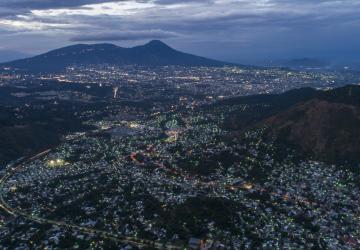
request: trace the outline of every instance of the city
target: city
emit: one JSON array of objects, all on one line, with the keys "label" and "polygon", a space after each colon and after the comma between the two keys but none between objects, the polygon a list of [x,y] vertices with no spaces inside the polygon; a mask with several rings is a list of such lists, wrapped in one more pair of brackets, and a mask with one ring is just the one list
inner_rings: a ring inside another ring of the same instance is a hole
[{"label": "city", "polygon": [[[267,127],[253,128],[242,135],[228,127],[228,116],[232,113],[245,114],[268,104],[256,103],[231,103],[231,96],[218,97],[228,89],[232,94],[235,84],[222,84],[222,89],[212,88],[215,82],[198,94],[196,82],[186,83],[200,72],[190,69],[187,78],[181,77],[168,82],[158,81],[152,76],[141,76],[141,72],[133,75],[142,78],[138,85],[131,79],[115,85],[116,79],[124,79],[116,75],[113,80],[104,73],[95,73],[89,77],[96,81],[88,84],[83,89],[106,88],[105,104],[74,114],[89,129],[79,132],[64,134],[59,145],[31,158],[10,164],[3,171],[1,186],[1,207],[6,211],[2,216],[2,242],[9,246],[20,247],[30,242],[32,247],[54,247],[69,248],[108,247],[119,245],[137,247],[160,247],[180,249],[189,245],[203,245],[204,249],[221,248],[310,248],[353,247],[358,244],[360,223],[358,201],[360,197],[358,174],[339,166],[304,158],[295,149],[287,148],[285,155],[282,146],[266,135]],[[68,102],[85,103],[89,109],[98,98],[78,91],[66,90],[53,94],[46,91],[28,92],[22,87],[23,95],[10,93],[15,99],[32,98],[30,102],[45,102],[44,107],[61,106]],[[53,83],[65,88],[72,81],[85,85],[87,81],[67,73],[67,83],[59,82]],[[277,84],[263,92],[280,92],[282,81],[275,81]],[[214,78],[206,69],[198,69],[210,79],[215,78],[220,69],[213,69]],[[52,79],[33,79],[34,84],[38,82],[54,81],[56,76]],[[331,82],[331,77],[327,76],[325,83]],[[329,89],[328,84],[318,88]],[[296,81],[291,88],[298,88]],[[159,79],[168,79],[163,74]]]},{"label": "city", "polygon": [[360,249],[360,59],[359,1],[231,0],[8,0],[0,2],[0,248],[6,250],[58,249],[115,250],[177,250],[308,249],[353,250]]}]

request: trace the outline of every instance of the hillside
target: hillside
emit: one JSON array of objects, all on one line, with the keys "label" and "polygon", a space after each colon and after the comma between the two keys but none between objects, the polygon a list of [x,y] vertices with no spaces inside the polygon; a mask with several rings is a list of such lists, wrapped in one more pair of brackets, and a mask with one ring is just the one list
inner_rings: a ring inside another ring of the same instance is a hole
[{"label": "hillside", "polygon": [[[54,146],[60,142],[61,136],[67,133],[86,130],[90,126],[83,125],[80,119],[76,118],[71,111],[73,103],[59,105],[54,105],[44,102],[39,102],[29,107],[23,106],[6,107],[0,105],[0,169],[10,161],[14,160],[20,157],[29,155]],[[76,104],[79,111],[83,108],[80,104]]]},{"label": "hillside", "polygon": [[244,131],[253,127],[272,115],[275,115],[300,102],[306,101],[314,97],[320,93],[312,88],[303,88],[301,89],[297,89],[291,90],[282,94],[268,94],[231,98],[220,102],[215,105],[219,106],[223,106],[246,105],[246,109],[236,110],[227,114],[224,124],[224,128],[234,131]]},{"label": "hillside", "polygon": [[260,127],[266,125],[269,129],[267,137],[273,137],[284,146],[293,146],[308,154],[313,156],[317,159],[323,160],[334,163],[342,162],[355,163],[360,163],[360,86],[350,85],[328,91],[318,91],[308,88],[292,90],[282,94],[272,95],[260,95],[232,98],[215,105],[224,106],[245,105],[245,109],[236,110],[227,114],[223,126],[227,129],[231,131],[233,136],[239,136],[244,132],[255,127]]},{"label": "hillside", "polygon": [[281,141],[287,143],[300,147],[303,151],[312,155],[319,159],[325,160],[331,162],[343,162],[356,163],[360,162],[360,106],[358,101],[360,96],[359,91],[359,87],[350,86],[327,92],[320,92],[317,97],[297,104],[284,111],[270,117],[265,122],[270,128],[271,134]]}]

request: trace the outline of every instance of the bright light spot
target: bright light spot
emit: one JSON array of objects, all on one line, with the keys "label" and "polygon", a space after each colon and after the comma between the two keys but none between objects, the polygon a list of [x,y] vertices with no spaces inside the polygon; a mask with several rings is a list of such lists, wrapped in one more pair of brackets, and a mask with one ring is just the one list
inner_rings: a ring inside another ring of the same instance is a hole
[{"label": "bright light spot", "polygon": [[50,160],[48,163],[49,166],[52,167],[60,167],[64,165],[65,165],[65,161],[62,159],[57,159],[53,160]]},{"label": "bright light spot", "polygon": [[254,186],[250,183],[246,183],[243,185],[243,189],[244,188],[248,190],[252,189],[253,187]]},{"label": "bright light spot", "polygon": [[116,99],[117,97],[118,90],[119,88],[118,87],[114,87],[113,90],[113,98]]},{"label": "bright light spot", "polygon": [[135,123],[136,122],[131,122],[129,126],[131,127],[129,128],[139,128],[139,124]]}]

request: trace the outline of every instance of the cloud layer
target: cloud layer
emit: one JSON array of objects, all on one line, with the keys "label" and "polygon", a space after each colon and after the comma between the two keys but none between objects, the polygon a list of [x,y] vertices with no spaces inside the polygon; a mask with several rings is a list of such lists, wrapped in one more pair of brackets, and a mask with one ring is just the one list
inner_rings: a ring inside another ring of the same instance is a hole
[{"label": "cloud layer", "polygon": [[116,42],[122,45],[135,45],[151,39],[162,39],[174,46],[194,53],[240,62],[246,59],[279,58],[302,56],[335,57],[348,57],[360,52],[356,45],[360,42],[360,20],[359,16],[360,2],[356,0],[229,0],[67,0],[8,0],[0,2],[0,43],[9,48],[36,53],[74,42]]},{"label": "cloud layer", "polygon": [[175,37],[178,35],[175,33],[166,31],[158,30],[143,30],[141,31],[119,31],[121,32],[116,31],[108,33],[101,33],[83,34],[75,36],[70,38],[70,41],[75,42],[87,42],[116,41],[124,41],[152,39],[163,39]]}]

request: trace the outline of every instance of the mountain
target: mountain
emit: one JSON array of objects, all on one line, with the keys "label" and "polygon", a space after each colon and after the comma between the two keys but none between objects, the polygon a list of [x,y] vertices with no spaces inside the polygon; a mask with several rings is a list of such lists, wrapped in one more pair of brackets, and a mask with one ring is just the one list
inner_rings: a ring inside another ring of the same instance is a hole
[{"label": "mountain", "polygon": [[360,86],[349,86],[326,92],[319,92],[317,96],[309,100],[297,103],[288,109],[284,111],[274,115],[264,122],[270,127],[270,134],[280,141],[294,145],[319,159],[335,163],[339,162],[356,163],[360,163]]},{"label": "mountain", "polygon": [[231,106],[234,105],[245,105],[247,109],[228,113],[224,121],[224,127],[232,132],[233,136],[241,136],[241,134],[249,129],[256,127],[262,127],[266,126],[268,129],[264,136],[270,139],[274,138],[281,145],[294,147],[305,153],[314,157],[314,159],[323,160],[332,163],[348,163],[347,166],[358,166],[360,159],[360,86],[354,85],[347,86],[327,91],[316,90],[309,88],[297,89],[286,92],[282,94],[270,95],[259,95],[233,98],[223,101],[215,105]]},{"label": "mountain", "polygon": [[111,44],[96,44],[90,45],[82,44],[74,45],[58,49],[33,57],[1,64],[0,67],[9,67],[25,71],[36,72],[54,72],[63,70],[70,66],[77,65],[86,65],[107,64],[119,66],[126,65],[157,66],[173,65],[190,66],[222,66],[231,64],[185,53],[175,50],[159,40],[154,40],[144,45],[131,48],[124,48]]}]

